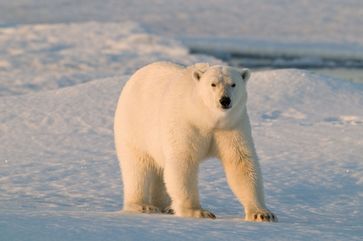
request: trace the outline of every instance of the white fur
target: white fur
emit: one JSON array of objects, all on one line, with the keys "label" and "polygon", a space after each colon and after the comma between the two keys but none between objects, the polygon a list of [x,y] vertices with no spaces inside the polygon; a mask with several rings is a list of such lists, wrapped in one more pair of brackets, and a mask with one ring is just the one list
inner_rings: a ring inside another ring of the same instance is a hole
[{"label": "white fur", "polygon": [[[211,66],[201,63],[187,67],[165,62],[158,62],[144,67],[137,71],[126,84],[121,94],[116,111],[114,128],[117,153],[120,163],[124,187],[124,210],[128,211],[149,212],[159,212],[169,207],[173,209],[176,215],[187,217],[214,217],[212,213],[201,208],[199,198],[197,180],[199,164],[204,160],[210,157],[216,157],[220,159],[224,167],[229,185],[244,207],[246,220],[253,221],[267,221],[273,219],[273,214],[267,210],[264,201],[262,178],[252,138],[250,125],[246,107],[247,96],[246,83],[249,76],[249,69],[239,69],[226,66]],[[223,109],[219,101],[222,96],[228,96],[231,100],[231,109]],[[233,82],[236,86],[232,87]]]}]

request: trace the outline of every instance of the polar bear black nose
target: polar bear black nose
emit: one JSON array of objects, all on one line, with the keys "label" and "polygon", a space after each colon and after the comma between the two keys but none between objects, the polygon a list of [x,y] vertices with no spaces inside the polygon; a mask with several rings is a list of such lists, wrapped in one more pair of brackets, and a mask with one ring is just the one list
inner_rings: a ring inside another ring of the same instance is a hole
[{"label": "polar bear black nose", "polygon": [[231,100],[228,96],[222,96],[220,100],[219,101],[222,106],[222,108],[226,109],[230,108]]}]

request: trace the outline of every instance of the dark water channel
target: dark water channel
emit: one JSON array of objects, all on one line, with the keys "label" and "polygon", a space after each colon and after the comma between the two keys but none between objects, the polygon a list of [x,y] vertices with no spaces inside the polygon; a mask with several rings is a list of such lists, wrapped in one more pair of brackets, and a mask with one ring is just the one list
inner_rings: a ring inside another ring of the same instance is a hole
[{"label": "dark water channel", "polygon": [[274,58],[268,57],[269,58],[257,57],[258,58],[250,57],[247,58],[237,57],[238,56],[225,59],[230,65],[235,66],[242,66],[257,70],[271,69],[292,68],[302,69],[324,75],[338,78],[355,82],[363,83],[363,62],[359,61],[349,60],[327,60],[323,59],[303,58],[286,58],[278,57]]},{"label": "dark water channel", "polygon": [[210,52],[206,53],[202,51],[192,50],[191,53],[201,53],[211,55],[229,63],[230,66],[247,67],[253,70],[261,70],[294,68],[308,70],[320,74],[354,82],[363,83],[363,59],[354,59],[342,58],[328,59],[312,57],[288,56],[255,55],[241,54],[225,53],[215,52],[217,53]]}]

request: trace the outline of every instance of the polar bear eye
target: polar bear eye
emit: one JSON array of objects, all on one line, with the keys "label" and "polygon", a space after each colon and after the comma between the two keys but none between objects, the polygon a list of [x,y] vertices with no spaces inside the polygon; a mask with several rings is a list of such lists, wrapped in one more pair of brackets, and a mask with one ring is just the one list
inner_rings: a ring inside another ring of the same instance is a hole
[{"label": "polar bear eye", "polygon": [[216,87],[216,84],[214,83],[211,84],[212,87]]},{"label": "polar bear eye", "polygon": [[236,85],[235,83],[234,83],[230,86],[234,88]]}]

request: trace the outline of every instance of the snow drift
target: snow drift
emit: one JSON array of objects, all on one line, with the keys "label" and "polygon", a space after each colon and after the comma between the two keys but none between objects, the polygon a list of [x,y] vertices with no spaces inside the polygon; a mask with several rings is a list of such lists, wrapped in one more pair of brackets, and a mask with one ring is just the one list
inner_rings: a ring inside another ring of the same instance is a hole
[{"label": "snow drift", "polygon": [[[304,71],[290,70],[255,72],[249,83],[249,111],[252,119],[253,131],[264,175],[267,202],[270,208],[276,212],[280,220],[279,226],[247,223],[241,220],[241,207],[226,185],[222,168],[216,160],[210,160],[203,164],[200,183],[202,203],[219,217],[216,222],[204,220],[188,220],[162,215],[127,215],[120,213],[122,196],[121,192],[122,186],[113,144],[112,124],[115,105],[120,91],[128,76],[94,80],[87,83],[57,90],[22,96],[1,97],[1,142],[0,151],[2,155],[0,174],[2,222],[1,234],[14,240],[21,239],[21,233],[43,233],[44,240],[52,236],[56,240],[70,239],[76,237],[80,240],[96,240],[107,232],[106,241],[119,236],[132,239],[148,236],[160,240],[174,238],[190,240],[194,238],[210,239],[246,237],[252,238],[256,235],[255,230],[266,239],[314,238],[316,233],[325,238],[339,240],[349,237],[358,240],[361,230],[363,204],[362,199],[363,172],[361,132],[363,128],[363,112],[360,107],[363,103],[362,85],[354,84],[310,74]],[[16,226],[24,230],[18,234]],[[211,229],[221,231],[210,233]]]}]

